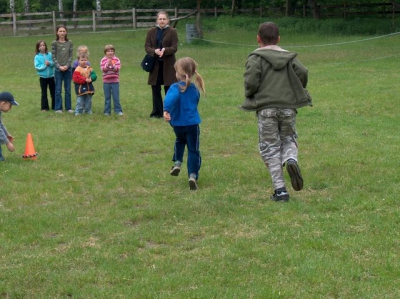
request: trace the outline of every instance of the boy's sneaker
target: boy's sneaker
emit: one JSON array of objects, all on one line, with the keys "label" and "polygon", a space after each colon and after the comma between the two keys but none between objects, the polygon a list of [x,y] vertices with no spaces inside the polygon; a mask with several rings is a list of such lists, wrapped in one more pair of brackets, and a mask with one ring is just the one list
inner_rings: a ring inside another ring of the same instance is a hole
[{"label": "boy's sneaker", "polygon": [[269,198],[273,201],[279,201],[288,202],[290,197],[289,194],[286,189],[282,189],[284,190],[275,190],[274,194]]},{"label": "boy's sneaker", "polygon": [[191,174],[189,178],[189,186],[190,190],[192,190],[193,191],[198,189],[198,187],[196,177],[195,175]]},{"label": "boy's sneaker", "polygon": [[55,113],[62,113],[62,110],[55,110]]},{"label": "boy's sneaker", "polygon": [[119,117],[120,116],[123,116],[123,112],[118,112]]},{"label": "boy's sneaker", "polygon": [[176,165],[172,166],[170,173],[170,175],[174,176],[178,176],[180,172],[180,165]]},{"label": "boy's sneaker", "polygon": [[289,159],[287,162],[287,166],[286,167],[290,177],[292,186],[294,190],[298,191],[302,190],[303,186],[303,179],[301,175],[300,169],[297,162],[293,159]]}]

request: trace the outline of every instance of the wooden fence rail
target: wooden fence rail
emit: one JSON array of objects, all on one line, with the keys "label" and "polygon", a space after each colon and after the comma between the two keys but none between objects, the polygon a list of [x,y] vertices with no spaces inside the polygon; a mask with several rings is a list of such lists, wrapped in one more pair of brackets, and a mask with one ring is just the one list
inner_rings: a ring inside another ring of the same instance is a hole
[{"label": "wooden fence rail", "polygon": [[[115,10],[64,12],[48,12],[20,13],[0,14],[0,35],[28,35],[33,34],[37,35],[42,34],[54,33],[57,25],[62,24],[66,25],[69,32],[88,30],[95,32],[99,30],[111,30],[121,28],[147,28],[155,25],[155,16],[159,9],[139,9],[134,8],[126,10]],[[321,17],[338,17],[347,18],[352,16],[371,15],[394,18],[396,14],[400,13],[400,5],[393,2],[384,2],[375,4],[357,5],[321,6],[319,8]],[[260,16],[283,16],[285,13],[285,7],[275,8],[260,8],[240,9],[236,13],[250,14]],[[193,16],[196,11],[192,9],[175,9],[165,9],[169,14],[172,23],[184,18]],[[299,6],[294,9],[292,14],[301,17],[311,16],[311,10],[306,6]],[[224,9],[213,8],[211,9],[201,9],[200,13],[216,16],[230,12]]]},{"label": "wooden fence rail", "polygon": [[[48,12],[0,14],[0,35],[41,34],[54,33],[57,25],[62,24],[67,25],[68,31],[91,30],[95,32],[100,29],[135,28],[147,28],[155,25],[155,15],[160,10],[152,9],[138,9],[134,8],[129,10],[115,10],[64,12]],[[193,16],[196,10],[182,9],[165,9],[168,13],[172,22],[185,18],[187,16]]]}]

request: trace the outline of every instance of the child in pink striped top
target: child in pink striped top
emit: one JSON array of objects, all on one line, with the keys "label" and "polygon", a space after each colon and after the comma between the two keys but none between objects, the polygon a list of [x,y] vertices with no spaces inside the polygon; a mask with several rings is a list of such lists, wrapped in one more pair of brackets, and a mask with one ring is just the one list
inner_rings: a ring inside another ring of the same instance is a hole
[{"label": "child in pink striped top", "polygon": [[111,97],[112,95],[114,106],[114,113],[120,116],[124,115],[123,114],[119,96],[119,73],[121,66],[120,60],[115,55],[115,49],[113,45],[106,45],[104,49],[104,53],[105,55],[102,59],[100,65],[103,77],[103,87],[105,99],[104,115],[110,116],[111,112]]}]

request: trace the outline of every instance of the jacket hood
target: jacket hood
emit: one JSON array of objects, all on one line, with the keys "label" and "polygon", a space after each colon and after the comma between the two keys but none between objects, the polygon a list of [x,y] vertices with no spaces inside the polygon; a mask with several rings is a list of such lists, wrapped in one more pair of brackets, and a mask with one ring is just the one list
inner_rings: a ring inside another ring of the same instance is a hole
[{"label": "jacket hood", "polygon": [[271,64],[272,68],[275,70],[279,70],[284,68],[293,58],[297,56],[297,53],[291,52],[284,50],[279,47],[275,46],[274,48],[270,47],[259,48],[250,54],[250,56],[253,55],[257,55],[261,57]]}]

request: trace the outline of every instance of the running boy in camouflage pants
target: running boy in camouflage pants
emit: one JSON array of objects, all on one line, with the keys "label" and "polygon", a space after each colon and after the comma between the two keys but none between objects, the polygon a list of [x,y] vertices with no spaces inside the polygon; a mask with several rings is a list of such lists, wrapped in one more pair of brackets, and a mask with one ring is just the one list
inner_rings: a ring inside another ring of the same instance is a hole
[{"label": "running boy in camouflage pants", "polygon": [[247,59],[244,77],[245,84],[245,100],[241,107],[245,110],[256,111],[258,119],[259,143],[260,154],[271,175],[274,191],[271,200],[276,201],[289,201],[289,194],[285,185],[283,170],[285,163],[289,173],[293,190],[300,191],[303,187],[303,179],[297,162],[298,158],[297,133],[295,128],[297,109],[304,106],[311,105],[311,99],[305,89],[308,79],[308,71],[296,57],[296,53],[287,51],[276,45],[280,42],[279,29],[275,23],[267,22],[260,25],[257,37],[257,41],[260,47],[251,53]]}]

